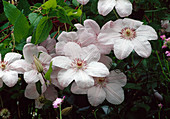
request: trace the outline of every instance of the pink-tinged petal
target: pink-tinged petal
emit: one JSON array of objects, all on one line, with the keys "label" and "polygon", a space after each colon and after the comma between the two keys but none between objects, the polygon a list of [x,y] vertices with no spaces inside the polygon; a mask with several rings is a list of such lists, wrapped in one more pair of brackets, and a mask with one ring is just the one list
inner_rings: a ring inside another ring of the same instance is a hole
[{"label": "pink-tinged petal", "polygon": [[43,94],[47,89],[46,83],[45,82],[41,74],[39,72],[38,77],[41,83],[41,90]]},{"label": "pink-tinged petal", "polygon": [[38,51],[37,47],[33,44],[31,43],[29,43],[25,45],[23,49],[23,54],[26,61],[30,63],[33,63],[33,56],[34,54],[37,58],[38,56]]},{"label": "pink-tinged petal", "polygon": [[43,64],[49,64],[51,61],[52,57],[48,54],[44,52],[40,54],[39,59]]},{"label": "pink-tinged petal", "polygon": [[22,59],[18,60],[17,60],[10,64],[10,69],[13,70],[17,71],[19,73],[23,73],[32,69],[32,65],[24,60]]},{"label": "pink-tinged petal", "polygon": [[122,87],[126,85],[127,79],[126,75],[122,72],[119,70],[113,70],[111,71],[109,76],[107,76],[107,81],[110,83],[114,83],[120,85]]},{"label": "pink-tinged petal", "polygon": [[37,46],[38,51],[40,52],[44,52],[48,53],[46,49],[42,46]]},{"label": "pink-tinged petal", "polygon": [[146,40],[147,38],[140,36],[142,37],[138,37],[132,40],[132,42],[134,45],[134,49],[137,54],[142,57],[146,58],[150,56],[152,50],[151,45],[149,42],[149,41]]},{"label": "pink-tinged petal", "polygon": [[11,53],[7,53],[4,58],[4,61],[7,62],[9,63],[7,64],[9,64],[17,60],[21,59],[22,55],[18,53],[9,52]]},{"label": "pink-tinged petal", "polygon": [[25,97],[29,98],[30,99],[37,99],[39,97],[39,93],[37,91],[35,83],[31,83],[27,85],[25,91]]},{"label": "pink-tinged petal", "polygon": [[0,79],[0,88],[4,87],[3,86],[3,82],[1,78]]},{"label": "pink-tinged petal", "polygon": [[3,72],[0,68],[0,77],[1,79],[4,74],[4,70]]},{"label": "pink-tinged petal", "polygon": [[73,25],[78,29],[78,30],[82,28],[84,28],[84,26],[79,23]]},{"label": "pink-tinged petal", "polygon": [[91,44],[94,44],[96,41],[96,35],[93,34],[89,32],[88,31],[86,28],[81,28],[83,29],[79,29],[77,32],[78,36],[78,41],[77,42],[81,47],[85,47]]},{"label": "pink-tinged petal", "polygon": [[24,73],[24,79],[26,82],[27,83],[37,83],[35,82],[39,81],[38,72],[37,70],[31,70],[29,71]]},{"label": "pink-tinged petal", "polygon": [[100,44],[107,45],[113,45],[115,41],[116,40],[120,38],[121,34],[119,32],[115,32],[113,28],[108,28],[110,29],[103,30],[101,31],[97,38],[97,40]]},{"label": "pink-tinged petal", "polygon": [[103,55],[101,55],[101,57],[99,61],[100,62],[107,66],[108,69],[110,69],[112,65],[112,59],[110,57]]},{"label": "pink-tinged petal", "polygon": [[113,28],[114,26],[114,22],[113,21],[109,21],[103,25],[101,29],[102,30],[100,31],[105,30],[109,28]]},{"label": "pink-tinged petal", "polygon": [[156,31],[151,27],[147,25],[144,25],[140,26],[136,31],[136,35],[138,36],[142,36],[140,37],[144,36],[147,37],[147,40],[157,40],[158,38]]},{"label": "pink-tinged petal", "polygon": [[102,103],[105,99],[106,98],[106,94],[102,87],[98,86],[96,86],[98,87],[95,86],[91,87],[88,91],[88,99],[89,103],[93,106],[98,106],[99,104],[103,104]]},{"label": "pink-tinged petal", "polygon": [[67,43],[68,42],[76,42],[78,39],[77,33],[75,32],[67,32],[63,31],[58,37],[59,38],[57,38],[59,42],[62,42],[63,41]]},{"label": "pink-tinged petal", "polygon": [[73,76],[75,75],[76,71],[72,69],[68,69],[68,70],[63,69],[59,71],[58,76],[58,80],[59,84],[63,87],[67,87],[74,79]]},{"label": "pink-tinged petal", "polygon": [[93,61],[99,61],[100,57],[100,53],[98,48],[94,45],[90,45],[86,47],[84,47],[82,48],[83,52],[81,55],[81,59],[84,59],[87,63],[87,64]]},{"label": "pink-tinged petal", "polygon": [[104,16],[105,16],[112,11],[115,5],[116,5],[116,1],[114,0],[99,0],[98,3],[98,10],[99,14],[103,15]]},{"label": "pink-tinged petal", "polygon": [[95,47],[96,45],[99,50],[101,54],[110,54],[110,52],[113,48],[113,45],[104,45],[100,43],[96,43],[95,45]]},{"label": "pink-tinged petal", "polygon": [[17,83],[18,79],[18,73],[15,71],[5,71],[3,77],[2,75],[2,80],[8,87],[12,87]]},{"label": "pink-tinged petal", "polygon": [[93,35],[98,35],[100,31],[100,27],[99,26],[96,22],[96,21],[90,19],[86,19],[84,22],[84,24],[85,28],[89,31],[88,32],[95,34]]},{"label": "pink-tinged petal", "polygon": [[66,69],[70,68],[72,62],[68,57],[62,56],[57,56],[55,57],[51,60],[53,65],[58,67]]},{"label": "pink-tinged petal", "polygon": [[122,27],[123,25],[125,29],[125,27],[136,29],[142,26],[143,22],[136,20],[135,20],[128,18],[124,18],[122,21]]},{"label": "pink-tinged petal", "polygon": [[88,0],[77,0],[80,4],[84,5],[88,3],[90,1]]},{"label": "pink-tinged petal", "polygon": [[88,75],[95,77],[104,77],[108,75],[109,75],[109,71],[107,67],[102,63],[98,62],[92,62],[88,64],[87,69],[83,70],[86,72],[87,72]]},{"label": "pink-tinged petal", "polygon": [[55,51],[57,55],[64,55],[64,51],[63,50],[66,43],[67,42],[61,41],[56,43]]},{"label": "pink-tinged petal", "polygon": [[68,42],[64,47],[64,50],[63,50],[66,56],[70,57],[71,59],[80,58],[80,56],[82,52],[82,50],[80,46],[76,43],[72,42]]},{"label": "pink-tinged petal", "polygon": [[26,43],[31,43],[32,36],[30,36],[26,39]]},{"label": "pink-tinged petal", "polygon": [[73,81],[71,88],[71,92],[75,94],[87,94],[88,88],[81,88],[74,82]]},{"label": "pink-tinged petal", "polygon": [[119,104],[123,102],[124,98],[124,92],[120,85],[112,83],[107,84],[104,88],[104,89],[106,93],[106,100],[111,103],[114,104]]},{"label": "pink-tinged petal", "polygon": [[94,85],[94,79],[85,72],[81,70],[78,70],[74,76],[74,79],[77,85],[81,88],[86,88],[90,87]]},{"label": "pink-tinged petal", "polygon": [[46,99],[51,100],[49,101],[53,101],[58,97],[58,93],[56,89],[55,89],[53,85],[50,85],[47,89],[44,94]]},{"label": "pink-tinged petal", "polygon": [[65,89],[63,88],[65,87],[62,87],[59,83],[57,78],[51,78],[51,83],[57,87],[61,90]]},{"label": "pink-tinged petal", "polygon": [[134,46],[130,40],[122,39],[118,39],[115,41],[114,48],[114,53],[116,57],[117,58],[121,60],[129,56],[132,51],[133,51],[134,47]]},{"label": "pink-tinged petal", "polygon": [[37,98],[35,101],[35,108],[39,109],[43,109],[42,108],[44,105],[44,103],[41,103]]},{"label": "pink-tinged petal", "polygon": [[132,12],[132,3],[128,0],[117,0],[117,2],[115,8],[120,17],[124,17],[129,16]]}]

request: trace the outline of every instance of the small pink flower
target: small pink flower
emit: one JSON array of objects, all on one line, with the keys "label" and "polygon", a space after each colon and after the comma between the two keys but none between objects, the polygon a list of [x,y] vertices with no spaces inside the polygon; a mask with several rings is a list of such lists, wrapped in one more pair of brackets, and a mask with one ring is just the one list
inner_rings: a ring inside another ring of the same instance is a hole
[{"label": "small pink flower", "polygon": [[165,54],[168,56],[170,56],[170,51],[166,51]]},{"label": "small pink flower", "polygon": [[53,102],[53,106],[54,108],[58,108],[61,104],[63,101],[65,97],[65,96],[62,98],[58,98]]},{"label": "small pink flower", "polygon": [[159,105],[158,103],[158,107],[160,107],[160,110],[163,106],[164,105],[160,103]]},{"label": "small pink flower", "polygon": [[166,38],[166,36],[164,35],[162,35],[160,36],[162,40],[165,40]]}]

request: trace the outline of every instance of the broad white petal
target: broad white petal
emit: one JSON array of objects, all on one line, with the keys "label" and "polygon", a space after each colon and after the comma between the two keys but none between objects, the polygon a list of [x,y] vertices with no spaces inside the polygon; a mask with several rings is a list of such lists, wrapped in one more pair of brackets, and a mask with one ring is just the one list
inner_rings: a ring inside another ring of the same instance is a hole
[{"label": "broad white petal", "polygon": [[77,85],[81,88],[86,88],[90,87],[94,85],[94,79],[85,72],[81,70],[78,70],[74,76],[74,79]]},{"label": "broad white petal", "polygon": [[74,82],[73,81],[71,88],[71,92],[75,94],[87,94],[88,88],[81,88]]},{"label": "broad white petal", "polygon": [[61,90],[65,89],[63,88],[65,87],[62,87],[59,83],[57,78],[51,78],[51,83],[57,87]]},{"label": "broad white petal", "polygon": [[71,42],[76,42],[78,39],[77,33],[75,32],[67,32],[63,31],[58,37],[59,38],[57,38],[59,42],[66,42],[64,43]]},{"label": "broad white petal", "polygon": [[80,58],[80,56],[82,52],[82,50],[80,46],[76,43],[72,42],[68,42],[64,47],[64,50],[63,50],[66,56],[70,57],[71,59]]},{"label": "broad white petal", "polygon": [[124,17],[129,16],[132,12],[132,3],[128,0],[117,0],[117,2],[115,8],[120,17]]},{"label": "broad white petal", "polygon": [[45,48],[42,46],[37,46],[38,51],[40,52],[44,52],[48,53],[46,48]]},{"label": "broad white petal", "polygon": [[119,104],[123,102],[124,98],[124,92],[120,85],[112,83],[110,83],[105,86],[107,87],[104,87],[104,89],[106,93],[106,100],[111,103],[114,104]]},{"label": "broad white petal", "polygon": [[39,59],[43,64],[49,64],[52,58],[50,55],[44,52],[40,54]]},{"label": "broad white petal", "polygon": [[82,28],[84,28],[84,26],[79,23],[73,25],[78,29],[76,30],[78,30]]},{"label": "broad white petal", "polygon": [[37,70],[31,70],[29,71],[24,73],[24,79],[26,82],[27,83],[37,83],[35,82],[39,81],[38,72]]},{"label": "broad white petal", "polygon": [[98,61],[100,58],[100,53],[98,48],[94,45],[90,45],[86,47],[84,47],[82,48],[83,52],[81,55],[81,59],[84,59],[87,63],[87,64],[93,61]]},{"label": "broad white petal", "polygon": [[99,0],[98,3],[98,10],[99,14],[103,15],[104,16],[105,16],[112,11],[115,5],[116,5],[116,1],[114,0]]},{"label": "broad white petal", "polygon": [[119,85],[123,87],[124,86],[126,85],[127,79],[126,75],[122,72],[119,70],[113,70],[111,71],[109,76],[107,76],[107,81],[110,83],[114,83]]},{"label": "broad white petal", "polygon": [[95,77],[104,77],[108,75],[109,75],[109,71],[107,67],[102,63],[98,62],[92,62],[88,64],[87,69],[83,70],[86,72],[87,72],[88,75]]},{"label": "broad white petal", "polygon": [[4,70],[3,72],[1,68],[0,70],[0,77],[1,79],[4,74]]},{"label": "broad white petal", "polygon": [[106,94],[102,87],[98,86],[96,86],[98,87],[94,86],[88,90],[88,99],[89,103],[93,106],[97,106],[102,103],[105,99],[106,98]]},{"label": "broad white petal", "polygon": [[4,61],[7,62],[9,63],[7,64],[9,64],[17,60],[21,59],[22,55],[18,53],[10,52],[11,53],[7,53],[4,58]]},{"label": "broad white petal", "polygon": [[72,62],[68,57],[62,56],[57,56],[55,57],[51,60],[53,65],[58,67],[66,69],[70,68]]},{"label": "broad white petal", "polygon": [[143,22],[136,20],[135,20],[128,18],[124,18],[122,21],[122,25],[125,29],[125,27],[136,29],[142,26]]},{"label": "broad white petal", "polygon": [[114,22],[113,21],[109,21],[103,25],[101,29],[102,30],[100,31],[105,30],[109,28],[113,28],[114,26]]},{"label": "broad white petal", "polygon": [[58,80],[59,84],[63,87],[67,87],[74,79],[73,77],[75,74],[77,72],[73,69],[69,69],[67,70],[63,69],[59,71],[58,76]]},{"label": "broad white petal", "polygon": [[138,37],[134,39],[133,38],[132,44],[133,42],[135,52],[140,56],[146,58],[150,56],[152,50],[151,45],[149,42],[150,41],[145,40],[148,38],[142,37]]},{"label": "broad white petal", "polygon": [[37,91],[35,83],[31,83],[27,85],[25,91],[25,97],[29,98],[30,99],[37,99],[39,97],[39,93]]},{"label": "broad white petal", "polygon": [[1,78],[0,79],[0,88],[2,88],[3,84],[3,82]]},{"label": "broad white petal", "polygon": [[147,37],[147,40],[157,40],[158,38],[156,31],[151,27],[147,25],[141,25],[136,31],[137,36],[142,36],[140,37],[144,36]]},{"label": "broad white petal", "polygon": [[129,56],[132,51],[133,51],[134,47],[134,46],[130,40],[123,39],[119,38],[121,39],[117,39],[115,42],[114,47],[114,53],[116,57],[117,58],[121,60]]},{"label": "broad white petal", "polygon": [[80,4],[84,5],[88,3],[90,1],[88,0],[77,0]]},{"label": "broad white petal", "polygon": [[37,58],[38,56],[38,51],[37,47],[33,44],[31,43],[29,43],[25,45],[23,49],[23,54],[26,61],[30,63],[33,63],[33,56],[34,54]]},{"label": "broad white petal", "polygon": [[63,50],[66,43],[67,42],[62,41],[61,42],[57,42],[56,44],[55,51],[57,55],[64,55],[64,51]]},{"label": "broad white petal", "polygon": [[12,87],[17,83],[18,79],[18,73],[15,71],[5,71],[3,77],[2,76],[2,80],[8,87]]},{"label": "broad white petal", "polygon": [[95,34],[93,35],[98,35],[100,31],[100,27],[99,26],[96,22],[96,21],[90,19],[86,19],[84,22],[84,24],[85,28],[89,31],[88,32]]},{"label": "broad white petal", "polygon": [[51,100],[49,101],[53,101],[58,97],[58,93],[56,89],[55,89],[53,85],[50,85],[47,89],[44,94],[46,99]]},{"label": "broad white petal", "polygon": [[113,45],[104,45],[98,42],[99,43],[93,44],[98,47],[96,48],[98,48],[100,53],[103,54],[110,54],[110,52],[113,48]]},{"label": "broad white petal", "polygon": [[101,55],[101,57],[99,61],[100,62],[106,65],[108,69],[110,69],[112,65],[112,59],[110,57],[103,55]]}]

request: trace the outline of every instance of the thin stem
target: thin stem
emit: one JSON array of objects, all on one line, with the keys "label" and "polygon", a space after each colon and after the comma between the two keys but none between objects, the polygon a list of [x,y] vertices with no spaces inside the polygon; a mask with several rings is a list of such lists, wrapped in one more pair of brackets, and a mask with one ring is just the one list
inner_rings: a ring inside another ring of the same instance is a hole
[{"label": "thin stem", "polygon": [[11,25],[7,27],[0,31],[1,32],[13,26],[14,25]]},{"label": "thin stem", "polygon": [[119,19],[119,17],[114,9],[113,10],[113,11],[117,19]]},{"label": "thin stem", "polygon": [[1,95],[0,98],[1,106],[3,109],[3,103]]},{"label": "thin stem", "polygon": [[13,33],[11,33],[12,38],[13,42],[13,46],[12,53],[14,51],[15,45],[15,38]]},{"label": "thin stem", "polygon": [[64,23],[65,29],[66,33],[67,32],[67,28],[66,23]]},{"label": "thin stem", "polygon": [[10,36],[12,32],[10,32],[5,38],[0,41],[0,44],[2,42]]},{"label": "thin stem", "polygon": [[[82,16],[83,14],[80,16],[80,24],[82,21]],[[81,5],[81,9],[83,13],[83,6],[83,5]]]},{"label": "thin stem", "polygon": [[60,119],[62,119],[61,107],[61,103],[59,107],[60,115]]}]

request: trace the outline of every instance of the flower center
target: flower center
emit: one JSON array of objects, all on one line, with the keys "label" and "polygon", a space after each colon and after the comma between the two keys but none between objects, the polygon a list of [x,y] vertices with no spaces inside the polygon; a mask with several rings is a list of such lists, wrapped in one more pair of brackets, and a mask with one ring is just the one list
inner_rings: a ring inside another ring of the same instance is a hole
[{"label": "flower center", "polygon": [[100,86],[105,87],[107,83],[107,78],[105,77],[95,77],[95,86]]},{"label": "flower center", "polygon": [[5,70],[7,64],[8,63],[3,61],[1,62],[0,63],[0,68],[3,70]]},{"label": "flower center", "polygon": [[127,27],[121,30],[121,37],[125,39],[130,40],[134,39],[136,36],[136,34],[135,29],[127,28]]},{"label": "flower center", "polygon": [[100,84],[104,82],[105,82],[105,77],[101,77],[97,78],[98,83],[100,83]]},{"label": "flower center", "polygon": [[73,60],[72,64],[71,64],[73,68],[79,69],[83,69],[87,67],[85,66],[87,65],[85,61],[78,58],[77,60],[77,58]]}]

